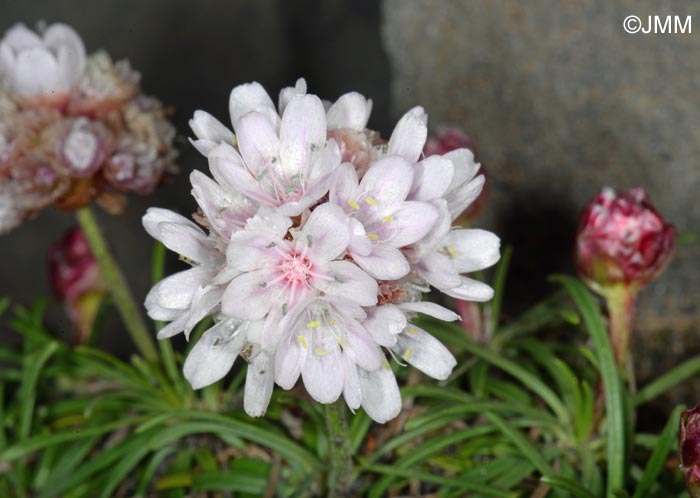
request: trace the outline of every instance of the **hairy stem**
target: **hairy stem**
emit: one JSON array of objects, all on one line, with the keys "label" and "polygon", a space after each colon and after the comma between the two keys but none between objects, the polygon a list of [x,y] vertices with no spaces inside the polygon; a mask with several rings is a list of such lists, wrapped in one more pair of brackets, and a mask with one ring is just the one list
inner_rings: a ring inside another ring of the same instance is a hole
[{"label": "hairy stem", "polygon": [[125,277],[113,257],[109,249],[97,222],[89,206],[85,206],[77,212],[77,218],[85,235],[115,304],[130,335],[144,358],[150,361],[156,361],[158,356],[144,319],[128,287]]},{"label": "hairy stem", "polygon": [[329,471],[327,477],[327,497],[332,498],[344,498],[349,496],[349,491],[352,484],[350,478],[352,471],[352,450],[346,414],[346,408],[343,401],[339,400],[332,404],[325,405],[324,409],[329,446]]}]

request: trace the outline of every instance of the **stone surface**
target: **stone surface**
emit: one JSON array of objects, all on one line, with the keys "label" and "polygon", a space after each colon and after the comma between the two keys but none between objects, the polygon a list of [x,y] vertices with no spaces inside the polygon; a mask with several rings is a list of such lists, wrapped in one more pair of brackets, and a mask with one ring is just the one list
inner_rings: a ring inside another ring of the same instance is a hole
[{"label": "stone surface", "polygon": [[[492,196],[479,223],[495,228],[515,250],[509,292],[514,301],[528,301],[546,292],[545,273],[570,270],[577,212],[604,185],[622,188],[645,186],[659,211],[676,224],[680,232],[697,232],[700,224],[700,112],[700,58],[700,4],[693,1],[619,1],[563,2],[558,0],[510,1],[469,0],[415,1],[385,0],[383,4],[383,39],[391,61],[393,106],[396,115],[419,103],[427,109],[432,124],[444,122],[460,125],[475,139],[481,160],[492,174]],[[675,260],[663,276],[642,293],[637,322],[640,371],[658,371],[658,360],[700,351],[700,244],[679,246]],[[634,14],[645,20],[648,15],[693,15],[693,34],[626,34],[622,24],[626,16]]]}]

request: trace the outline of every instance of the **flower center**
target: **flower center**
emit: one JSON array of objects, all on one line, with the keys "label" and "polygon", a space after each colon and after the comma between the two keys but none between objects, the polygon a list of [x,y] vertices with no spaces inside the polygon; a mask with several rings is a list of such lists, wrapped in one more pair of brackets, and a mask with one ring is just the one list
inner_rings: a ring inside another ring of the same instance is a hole
[{"label": "flower center", "polygon": [[310,280],[313,266],[309,258],[297,252],[293,252],[285,257],[280,266],[284,281],[288,285],[296,286],[307,285]]}]

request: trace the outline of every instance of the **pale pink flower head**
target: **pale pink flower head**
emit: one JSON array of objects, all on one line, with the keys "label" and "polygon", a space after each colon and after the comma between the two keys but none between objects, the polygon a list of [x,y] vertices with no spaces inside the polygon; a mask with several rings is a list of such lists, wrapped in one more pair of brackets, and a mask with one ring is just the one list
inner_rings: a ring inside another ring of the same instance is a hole
[{"label": "pale pink flower head", "polygon": [[401,394],[386,353],[402,365],[409,364],[436,379],[447,380],[457,361],[435,337],[410,323],[420,312],[448,322],[460,316],[438,305],[420,301],[431,285],[455,297],[483,301],[491,298],[492,288],[462,274],[488,268],[499,259],[499,238],[482,230],[452,230],[452,222],[478,195],[484,182],[471,152],[464,148],[427,158],[422,153],[427,135],[427,116],[421,107],[412,108],[398,123],[387,144],[378,140],[378,133],[366,129],[372,102],[352,91],[331,104],[307,93],[304,79],[281,91],[277,108],[258,82],[237,86],[230,93],[229,108],[232,130],[205,111],[197,111],[190,123],[195,136],[192,143],[208,160],[213,179],[197,171],[190,176],[199,209],[194,218],[208,233],[166,210],[149,211],[143,222],[149,232],[187,260],[193,267],[164,280],[153,288],[146,303],[151,318],[171,321],[158,337],[189,331],[203,317],[210,314],[216,322],[195,345],[185,363],[184,374],[195,389],[223,378],[238,355],[249,361],[243,408],[252,416],[264,415],[275,383],[290,390],[300,378],[311,398],[329,404],[342,396],[352,410],[362,407],[373,420],[383,423],[397,416],[401,409]]},{"label": "pale pink flower head", "polygon": [[644,189],[638,187],[618,194],[611,188],[604,188],[582,211],[579,222],[576,241],[576,263],[579,274],[594,290],[599,291],[611,286],[622,285],[639,289],[646,285],[663,271],[669,262],[674,251],[676,230],[656,211]]},{"label": "pale pink flower head", "polygon": [[0,43],[0,79],[6,89],[31,100],[32,102],[62,105],[66,100],[70,91],[82,76],[86,58],[84,45],[79,35],[68,25],[57,23],[47,27],[38,34],[20,23],[8,30]]}]

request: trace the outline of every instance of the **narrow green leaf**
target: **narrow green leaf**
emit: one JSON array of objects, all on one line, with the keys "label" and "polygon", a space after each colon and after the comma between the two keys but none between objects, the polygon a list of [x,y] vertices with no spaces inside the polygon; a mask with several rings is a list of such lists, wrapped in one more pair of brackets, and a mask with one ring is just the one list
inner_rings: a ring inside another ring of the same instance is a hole
[{"label": "narrow green leaf", "polygon": [[592,338],[600,366],[600,372],[605,392],[605,400],[607,423],[607,463],[608,469],[607,496],[611,498],[619,490],[624,489],[625,479],[625,461],[626,437],[624,396],[621,380],[610,344],[608,334],[597,306],[591,295],[583,284],[577,279],[567,276],[555,276],[550,280],[562,284],[570,294],[580,311],[587,329]]},{"label": "narrow green leaf", "polygon": [[575,481],[571,479],[558,476],[546,475],[541,478],[541,482],[545,483],[562,490],[567,491],[577,498],[596,498],[596,496],[581,486]]},{"label": "narrow green leaf", "polygon": [[678,406],[674,410],[668,420],[647,463],[646,467],[633,495],[633,498],[642,498],[646,497],[648,492],[651,488],[662,469],[669,453],[677,445],[677,436],[679,425],[680,413],[686,408],[683,406]]},{"label": "narrow green leaf", "polygon": [[30,433],[34,412],[34,408],[37,391],[37,384],[40,372],[46,363],[58,348],[58,343],[53,341],[46,344],[43,348],[31,355],[25,358],[25,363],[23,367],[22,380],[19,394],[20,414],[18,437],[21,439],[27,438]]},{"label": "narrow green leaf", "polygon": [[637,392],[633,397],[633,401],[634,405],[639,405],[652,400],[689,378],[700,374],[700,354],[687,360],[656,379]]}]

